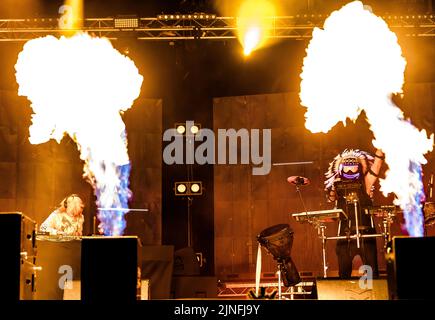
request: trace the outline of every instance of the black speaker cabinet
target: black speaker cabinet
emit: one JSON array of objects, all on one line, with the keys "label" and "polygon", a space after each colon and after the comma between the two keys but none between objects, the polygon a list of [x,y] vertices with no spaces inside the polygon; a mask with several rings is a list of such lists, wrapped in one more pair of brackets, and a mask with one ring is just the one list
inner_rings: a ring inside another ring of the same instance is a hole
[{"label": "black speaker cabinet", "polygon": [[36,223],[25,215],[19,212],[0,212],[0,247],[2,258],[0,265],[0,275],[1,279],[0,292],[0,301],[9,300],[33,300],[36,289],[36,270],[35,266],[36,254]]},{"label": "black speaker cabinet", "polygon": [[142,262],[141,275],[142,279],[149,281],[149,299],[170,299],[171,283],[173,272],[174,250],[174,246],[158,246],[144,245],[142,248]]},{"label": "black speaker cabinet", "polygon": [[140,254],[138,237],[132,236],[98,236],[94,237],[82,237],[81,264],[81,300],[86,301],[105,301],[109,300],[124,301],[132,301],[140,298]]},{"label": "black speaker cabinet", "polygon": [[200,275],[200,267],[199,262],[193,248],[191,247],[185,247],[174,252],[174,270],[173,272],[176,276],[180,275],[187,276],[195,276]]},{"label": "black speaker cabinet", "polygon": [[435,299],[435,279],[432,274],[433,270],[432,256],[435,249],[435,237],[405,237],[401,236],[393,238],[391,247],[389,248],[390,252],[386,255],[387,266],[389,298],[394,300],[399,299]]}]

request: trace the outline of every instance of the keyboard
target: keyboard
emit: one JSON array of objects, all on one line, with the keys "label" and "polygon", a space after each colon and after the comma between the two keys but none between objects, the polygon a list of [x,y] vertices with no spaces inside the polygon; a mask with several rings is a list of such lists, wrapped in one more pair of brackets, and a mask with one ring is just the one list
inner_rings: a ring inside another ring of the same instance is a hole
[{"label": "keyboard", "polygon": [[295,213],[291,214],[294,219],[299,222],[304,222],[310,220],[317,220],[321,222],[330,222],[335,221],[341,218],[343,218],[347,219],[347,216],[345,212],[341,209],[331,209],[329,210],[311,211],[299,213]]}]

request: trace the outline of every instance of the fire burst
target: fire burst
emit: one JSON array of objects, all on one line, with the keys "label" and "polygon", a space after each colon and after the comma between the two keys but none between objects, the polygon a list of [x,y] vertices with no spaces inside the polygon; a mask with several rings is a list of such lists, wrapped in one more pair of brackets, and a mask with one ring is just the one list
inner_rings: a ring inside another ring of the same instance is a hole
[{"label": "fire burst", "polygon": [[305,127],[313,132],[328,132],[335,124],[348,118],[354,122],[363,109],[375,138],[373,146],[383,150],[386,156],[385,160],[389,168],[385,179],[380,181],[382,191],[384,195],[391,193],[396,195],[395,203],[404,210],[407,230],[411,236],[423,236],[423,218],[420,204],[424,197],[421,175],[421,165],[427,163],[424,155],[433,149],[433,134],[428,138],[425,130],[420,131],[412,125],[409,119],[405,119],[403,113],[392,101],[392,94],[402,92],[406,62],[403,56],[395,34],[391,32],[384,21],[365,8],[361,2],[355,1],[332,13],[324,24],[324,29],[314,28],[313,37],[309,44],[303,66],[300,97],[302,106],[307,107]]},{"label": "fire burst", "polygon": [[[128,185],[130,168],[125,127],[120,114],[130,108],[140,93],[143,77],[139,74],[134,62],[114,49],[108,39],[93,37],[83,33],[69,38],[49,36],[28,41],[19,55],[16,65],[16,79],[19,86],[18,95],[27,96],[32,103],[33,114],[29,140],[33,144],[39,144],[54,138],[59,144],[66,132],[77,144],[81,158],[84,162],[84,176],[93,186],[97,200],[97,206],[107,208],[126,208],[131,194]],[[106,235],[122,235],[125,226],[124,211],[115,210],[101,212],[97,215],[100,221],[99,230]]]},{"label": "fire burst", "polygon": [[243,47],[245,56],[249,55],[254,51],[264,46],[271,31],[273,24],[272,18],[275,16],[275,7],[270,1],[264,0],[251,0],[243,2],[238,12],[237,29],[237,35],[239,40]]}]

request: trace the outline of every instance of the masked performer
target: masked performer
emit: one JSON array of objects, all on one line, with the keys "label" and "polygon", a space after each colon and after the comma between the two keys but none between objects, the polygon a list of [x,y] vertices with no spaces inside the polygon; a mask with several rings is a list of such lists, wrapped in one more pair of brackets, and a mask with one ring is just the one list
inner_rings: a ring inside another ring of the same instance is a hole
[{"label": "masked performer", "polygon": [[346,149],[333,159],[326,174],[325,189],[328,201],[335,202],[337,208],[341,209],[347,214],[347,219],[343,217],[340,219],[338,232],[340,236],[347,236],[347,239],[341,239],[337,241],[336,251],[339,267],[339,276],[343,279],[350,279],[352,271],[352,263],[353,259],[356,255],[360,256],[364,264],[370,266],[373,271],[373,277],[378,277],[379,273],[378,268],[376,238],[360,238],[359,247],[358,249],[357,240],[348,237],[356,234],[357,226],[361,235],[375,234],[376,232],[372,216],[368,214],[367,209],[372,206],[372,196],[374,185],[378,177],[385,156],[381,150],[377,150],[374,157],[366,152],[358,150],[350,150]]}]

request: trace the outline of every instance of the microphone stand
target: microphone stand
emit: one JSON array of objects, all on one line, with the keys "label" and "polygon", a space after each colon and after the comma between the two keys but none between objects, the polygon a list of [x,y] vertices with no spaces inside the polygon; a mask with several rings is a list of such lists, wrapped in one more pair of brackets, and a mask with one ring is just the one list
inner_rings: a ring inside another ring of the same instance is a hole
[{"label": "microphone stand", "polygon": [[294,185],[296,185],[296,191],[298,194],[304,210],[306,214],[308,220],[309,220],[308,213],[308,211],[307,210],[304,202],[303,199],[301,192],[300,187],[302,184],[298,182]]}]

